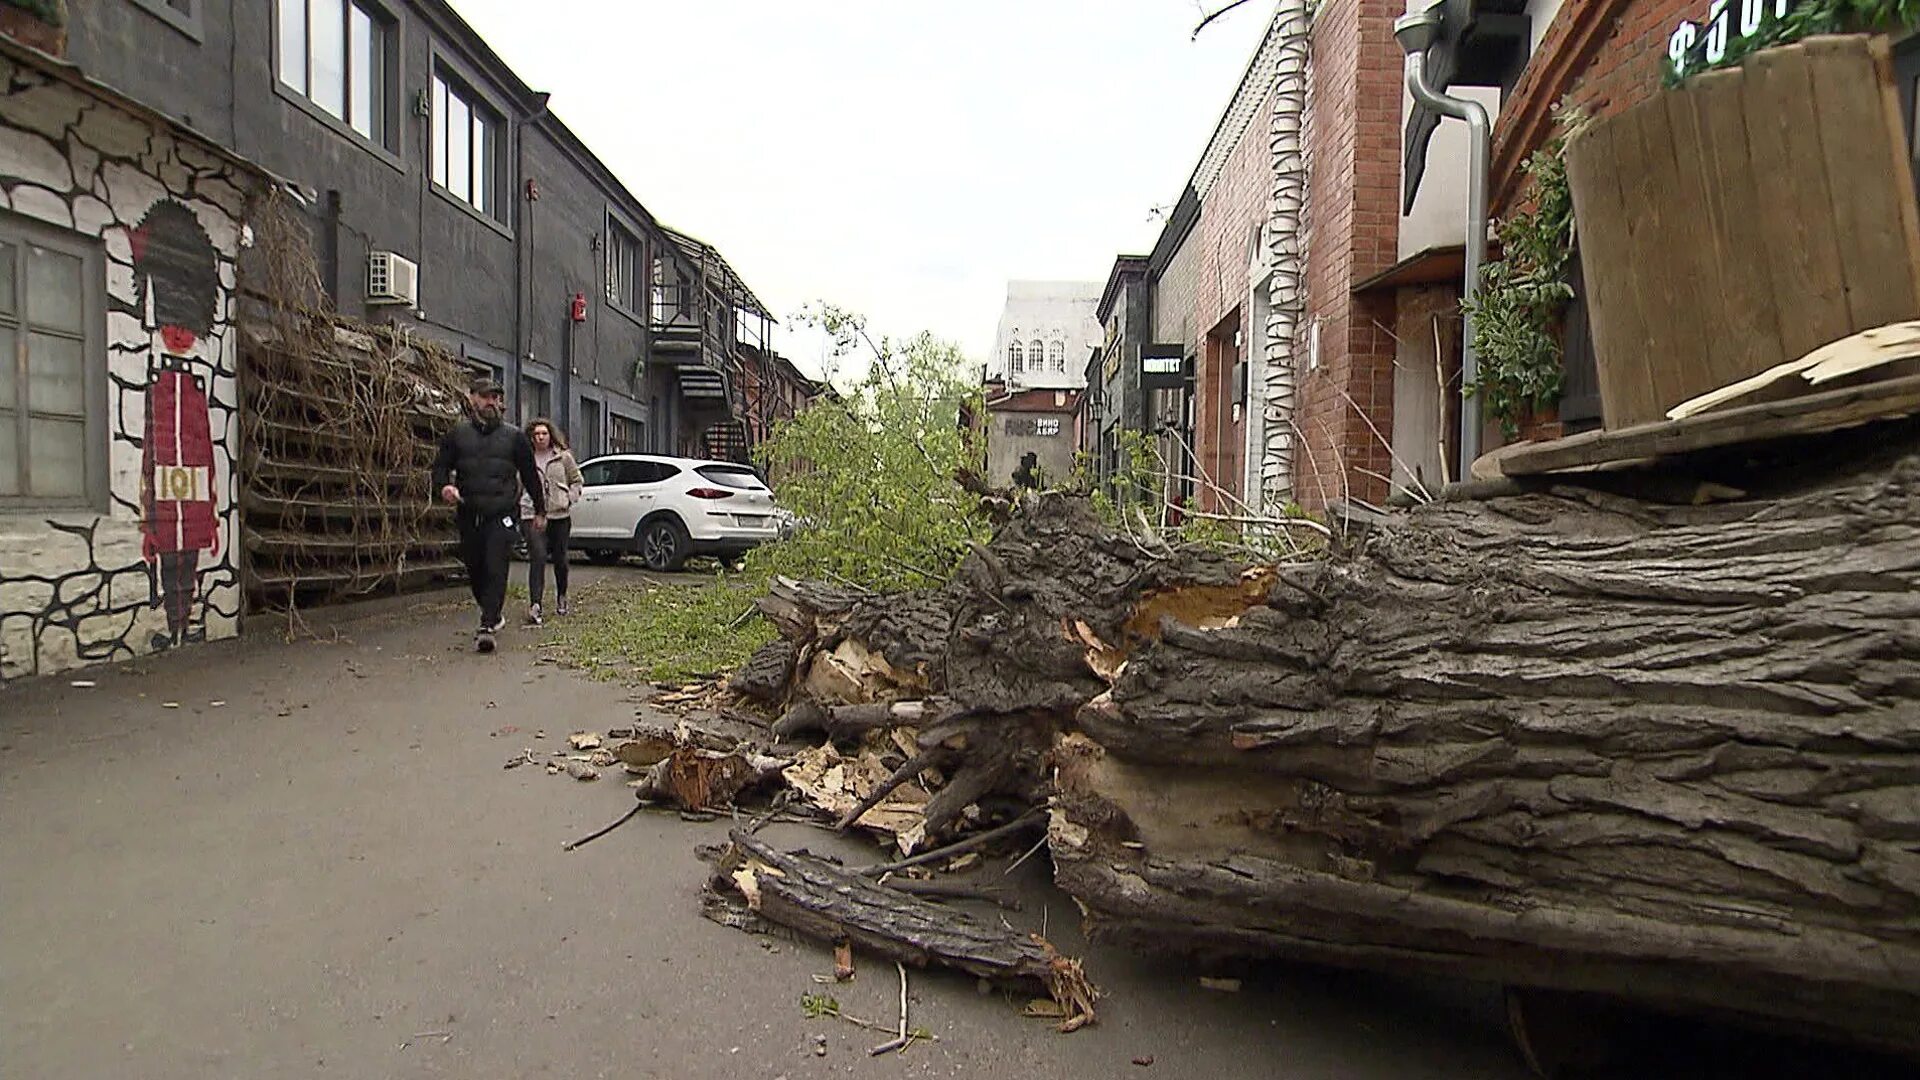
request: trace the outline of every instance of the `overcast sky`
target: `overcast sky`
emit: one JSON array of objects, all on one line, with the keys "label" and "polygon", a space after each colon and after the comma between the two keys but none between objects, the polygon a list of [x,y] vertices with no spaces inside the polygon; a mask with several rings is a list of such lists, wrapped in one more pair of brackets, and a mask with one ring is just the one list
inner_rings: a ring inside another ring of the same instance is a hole
[{"label": "overcast sky", "polygon": [[[959,343],[980,363],[991,346],[1008,279],[1104,280],[1115,254],[1148,251],[1159,229],[1149,213],[1176,200],[1271,16],[1271,3],[1252,0],[1189,40],[1201,14],[1198,0],[727,0],[452,0],[455,7],[530,86],[552,93],[552,108],[659,218],[714,244],[782,321],[804,304],[823,299],[866,313],[878,332],[904,337],[924,329]],[[814,336],[786,335],[775,341],[805,369],[818,373],[824,348]]]}]

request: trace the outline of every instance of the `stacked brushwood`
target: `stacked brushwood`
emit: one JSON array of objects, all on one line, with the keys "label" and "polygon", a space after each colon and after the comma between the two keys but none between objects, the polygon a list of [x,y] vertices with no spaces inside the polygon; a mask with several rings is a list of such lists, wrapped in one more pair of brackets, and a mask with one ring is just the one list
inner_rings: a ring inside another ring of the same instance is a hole
[{"label": "stacked brushwood", "polygon": [[784,738],[819,733],[847,745],[902,731],[917,750],[889,778],[929,793],[914,844],[941,841],[1046,806],[1055,876],[1106,938],[1209,955],[1268,956],[1489,978],[1515,985],[1602,992],[1679,1010],[1729,1012],[1920,1053],[1920,432],[1906,425],[1825,456],[1803,450],[1743,476],[1742,498],[1708,505],[1659,503],[1568,480],[1501,497],[1434,502],[1298,563],[1250,567],[1208,551],[1159,547],[1105,527],[1084,503],[1057,494],[1028,499],[944,589],[881,597],[783,581],[762,605],[784,634],[743,673],[740,686],[779,707]]}]

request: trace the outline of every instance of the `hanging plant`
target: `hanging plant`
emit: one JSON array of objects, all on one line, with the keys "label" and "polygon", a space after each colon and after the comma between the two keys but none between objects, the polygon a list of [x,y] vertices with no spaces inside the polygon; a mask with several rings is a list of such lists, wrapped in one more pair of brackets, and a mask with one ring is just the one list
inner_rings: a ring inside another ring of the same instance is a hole
[{"label": "hanging plant", "polygon": [[1479,295],[1464,306],[1472,319],[1472,341],[1479,365],[1469,391],[1481,398],[1484,414],[1498,419],[1507,438],[1516,438],[1521,418],[1554,406],[1560,398],[1564,352],[1559,333],[1560,318],[1574,293],[1566,278],[1574,240],[1573,202],[1562,155],[1566,141],[1587,119],[1580,111],[1555,106],[1556,134],[1522,165],[1526,183],[1521,209],[1500,221],[1496,231],[1502,258],[1482,266]]}]

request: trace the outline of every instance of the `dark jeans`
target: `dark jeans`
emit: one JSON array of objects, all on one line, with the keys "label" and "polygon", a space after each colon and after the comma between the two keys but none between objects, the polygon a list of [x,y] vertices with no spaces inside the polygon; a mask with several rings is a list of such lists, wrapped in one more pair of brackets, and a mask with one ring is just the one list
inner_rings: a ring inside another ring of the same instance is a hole
[{"label": "dark jeans", "polygon": [[514,522],[510,514],[477,515],[463,508],[458,515],[462,558],[467,570],[473,595],[480,610],[482,628],[499,623],[505,599],[514,527]]},{"label": "dark jeans", "polygon": [[570,518],[548,518],[545,530],[534,530],[530,519],[523,519],[521,525],[528,551],[528,589],[531,602],[537,604],[544,602],[546,564],[551,561],[557,596],[564,598],[568,591],[568,547],[570,536]]}]

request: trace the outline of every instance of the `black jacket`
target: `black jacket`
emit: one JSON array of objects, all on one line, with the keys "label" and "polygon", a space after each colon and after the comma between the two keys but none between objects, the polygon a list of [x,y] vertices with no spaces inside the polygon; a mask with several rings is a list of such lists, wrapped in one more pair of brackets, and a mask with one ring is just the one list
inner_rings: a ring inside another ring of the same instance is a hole
[{"label": "black jacket", "polygon": [[462,420],[443,438],[431,472],[435,497],[450,482],[459,488],[462,510],[480,516],[496,514],[517,519],[521,486],[530,493],[536,515],[545,515],[545,490],[535,465],[531,443],[520,429],[504,422],[485,428],[471,418]]}]

